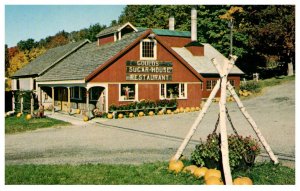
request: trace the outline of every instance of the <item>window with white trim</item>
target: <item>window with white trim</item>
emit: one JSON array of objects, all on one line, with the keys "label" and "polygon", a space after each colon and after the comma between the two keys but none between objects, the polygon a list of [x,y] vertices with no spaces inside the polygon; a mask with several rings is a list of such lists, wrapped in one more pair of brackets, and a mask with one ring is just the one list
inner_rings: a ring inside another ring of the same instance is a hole
[{"label": "window with white trim", "polygon": [[120,84],[119,93],[119,100],[122,101],[130,101],[137,100],[137,91],[136,84]]},{"label": "window with white trim", "polygon": [[71,87],[70,91],[71,95],[71,99],[76,99],[80,100],[81,98],[81,88],[79,87]]},{"label": "window with white trim", "polygon": [[161,84],[160,87],[160,98],[163,99],[186,99],[187,97],[187,87],[186,89],[187,84],[183,83],[167,83],[165,84]]},{"label": "window with white trim", "polygon": [[207,80],[206,83],[206,90],[212,90],[216,84],[217,82],[217,80]]},{"label": "window with white trim", "polygon": [[140,60],[156,60],[157,54],[157,45],[156,40],[150,39],[145,39],[141,41],[140,46]]}]

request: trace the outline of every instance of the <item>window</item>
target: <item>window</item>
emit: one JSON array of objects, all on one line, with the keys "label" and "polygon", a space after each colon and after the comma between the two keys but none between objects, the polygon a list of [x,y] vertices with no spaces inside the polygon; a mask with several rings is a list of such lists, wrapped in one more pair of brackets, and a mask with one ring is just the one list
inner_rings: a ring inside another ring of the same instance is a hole
[{"label": "window", "polygon": [[141,41],[140,48],[140,59],[143,60],[155,60],[156,58],[156,51],[157,53],[156,49],[157,45],[156,47],[156,41],[154,40],[149,39],[145,39]]},{"label": "window", "polygon": [[235,84],[234,82],[236,81],[232,80],[229,80],[230,83],[234,88]]},{"label": "window", "polygon": [[217,80],[207,80],[206,83],[206,90],[212,90],[216,84]]},{"label": "window", "polygon": [[71,98],[74,99],[81,99],[81,91],[80,87],[71,87],[70,91],[71,93]]},{"label": "window", "polygon": [[122,101],[131,101],[136,100],[137,96],[136,94],[137,92],[136,88],[136,84],[120,84],[120,95],[119,100]]},{"label": "window", "polygon": [[186,89],[187,91],[186,84],[182,83],[170,83],[168,84],[161,84],[160,89],[160,98],[163,99],[183,99],[187,98],[187,94]]}]

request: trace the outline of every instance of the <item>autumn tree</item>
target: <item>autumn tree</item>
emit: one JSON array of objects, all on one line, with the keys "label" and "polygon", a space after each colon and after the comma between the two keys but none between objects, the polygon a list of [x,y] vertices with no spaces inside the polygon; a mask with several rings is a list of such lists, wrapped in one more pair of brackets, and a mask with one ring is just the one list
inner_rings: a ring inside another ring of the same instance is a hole
[{"label": "autumn tree", "polygon": [[17,48],[18,46],[19,50],[23,51],[27,50],[31,50],[31,49],[36,47],[38,44],[39,43],[35,42],[35,40],[31,38],[30,38],[26,40],[22,40],[17,43]]}]

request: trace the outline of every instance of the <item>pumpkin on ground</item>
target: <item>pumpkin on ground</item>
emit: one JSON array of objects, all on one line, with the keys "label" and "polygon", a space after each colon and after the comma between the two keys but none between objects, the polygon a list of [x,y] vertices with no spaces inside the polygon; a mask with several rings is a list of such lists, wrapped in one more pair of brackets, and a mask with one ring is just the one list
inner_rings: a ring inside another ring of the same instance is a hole
[{"label": "pumpkin on ground", "polygon": [[77,109],[76,112],[76,114],[80,114],[81,110],[79,109]]},{"label": "pumpkin on ground", "polygon": [[196,178],[200,178],[204,176],[205,176],[206,172],[207,172],[208,168],[204,167],[201,167],[194,170],[194,173],[193,173]]},{"label": "pumpkin on ground", "polygon": [[177,160],[171,160],[169,164],[169,171],[176,172],[174,173],[178,173],[183,169],[184,165],[182,161],[180,160],[175,161]]},{"label": "pumpkin on ground", "polygon": [[27,114],[26,116],[26,120],[30,120],[32,118],[31,114]]},{"label": "pumpkin on ground", "polygon": [[209,178],[205,180],[205,184],[208,185],[224,185],[223,181],[219,178],[214,176],[210,176]]},{"label": "pumpkin on ground", "polygon": [[221,177],[221,171],[220,171],[216,169],[208,169],[205,174],[204,178],[206,181],[209,177],[213,176],[216,177],[220,179]]},{"label": "pumpkin on ground", "polygon": [[195,107],[191,107],[190,111],[193,112],[196,110]]},{"label": "pumpkin on ground", "polygon": [[182,113],[184,112],[184,108],[182,107],[181,106],[179,110],[181,114]]},{"label": "pumpkin on ground", "polygon": [[171,114],[172,112],[169,108],[167,111],[167,114]]},{"label": "pumpkin on ground", "polygon": [[185,110],[185,112],[190,112],[190,107],[186,107]]},{"label": "pumpkin on ground", "polygon": [[163,115],[164,114],[163,110],[160,110],[158,113],[158,115]]},{"label": "pumpkin on ground", "polygon": [[198,167],[195,165],[191,165],[184,167],[183,172],[188,173],[189,173],[193,174]]},{"label": "pumpkin on ground", "polygon": [[133,118],[134,116],[135,115],[131,112],[130,114],[129,112],[129,118]]},{"label": "pumpkin on ground", "polygon": [[152,111],[151,111],[147,114],[150,116],[154,116],[154,112]]},{"label": "pumpkin on ground", "polygon": [[178,108],[174,111],[174,114],[178,114],[180,111]]},{"label": "pumpkin on ground", "polygon": [[90,119],[86,116],[83,117],[84,122],[86,122]]},{"label": "pumpkin on ground", "polygon": [[18,113],[17,116],[18,118],[22,116],[22,113]]},{"label": "pumpkin on ground", "polygon": [[140,117],[144,116],[144,112],[139,112],[138,116]]},{"label": "pumpkin on ground", "polygon": [[113,119],[113,114],[109,113],[107,116],[108,119]]},{"label": "pumpkin on ground", "polygon": [[198,111],[200,110],[200,107],[196,107],[195,110]]},{"label": "pumpkin on ground", "polygon": [[253,185],[253,182],[250,178],[246,177],[239,177],[235,179],[234,178],[233,184],[236,185]]},{"label": "pumpkin on ground", "polygon": [[123,114],[121,112],[118,116],[119,119],[123,118]]}]

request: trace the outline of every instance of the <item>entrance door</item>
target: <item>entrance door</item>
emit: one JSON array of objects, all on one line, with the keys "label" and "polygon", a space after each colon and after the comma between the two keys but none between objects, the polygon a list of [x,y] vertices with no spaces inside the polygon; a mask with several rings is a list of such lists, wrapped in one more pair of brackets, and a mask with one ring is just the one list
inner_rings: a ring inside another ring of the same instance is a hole
[{"label": "entrance door", "polygon": [[66,111],[67,113],[68,109],[68,95],[67,88],[59,88],[60,92],[59,91],[59,96],[61,103],[61,109],[62,111]]}]

